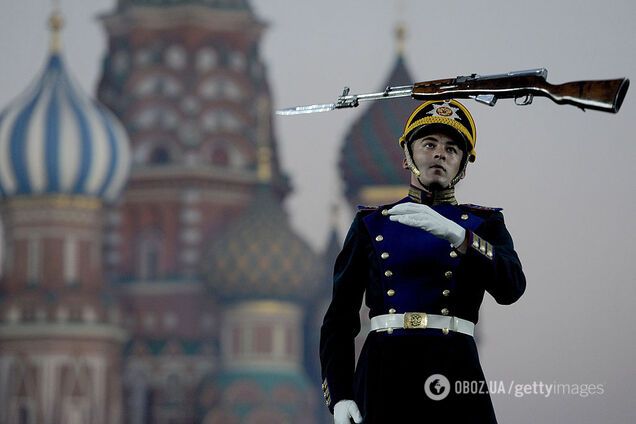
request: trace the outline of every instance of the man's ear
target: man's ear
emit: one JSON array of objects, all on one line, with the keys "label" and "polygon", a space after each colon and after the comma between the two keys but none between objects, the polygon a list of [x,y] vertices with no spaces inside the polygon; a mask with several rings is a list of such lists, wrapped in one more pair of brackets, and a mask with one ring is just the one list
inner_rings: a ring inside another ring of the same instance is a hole
[{"label": "man's ear", "polygon": [[403,169],[409,169],[409,166],[408,166],[406,158],[404,158],[403,161]]}]

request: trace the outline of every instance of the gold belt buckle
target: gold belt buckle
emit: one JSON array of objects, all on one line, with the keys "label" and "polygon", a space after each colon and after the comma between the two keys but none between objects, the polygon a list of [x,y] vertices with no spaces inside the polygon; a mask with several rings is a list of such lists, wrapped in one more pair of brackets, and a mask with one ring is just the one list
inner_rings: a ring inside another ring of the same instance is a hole
[{"label": "gold belt buckle", "polygon": [[404,328],[407,329],[417,329],[415,328],[423,329],[427,328],[428,321],[428,317],[426,313],[414,312],[406,312],[404,315]]}]

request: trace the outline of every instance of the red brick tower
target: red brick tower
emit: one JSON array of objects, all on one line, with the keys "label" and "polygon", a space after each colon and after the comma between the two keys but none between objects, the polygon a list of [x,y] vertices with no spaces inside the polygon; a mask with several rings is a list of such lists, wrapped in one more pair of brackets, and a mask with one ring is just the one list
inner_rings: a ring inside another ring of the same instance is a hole
[{"label": "red brick tower", "polygon": [[203,260],[203,246],[215,239],[220,231],[238,216],[252,198],[257,179],[257,143],[261,140],[272,149],[272,188],[280,201],[289,190],[287,181],[279,168],[270,122],[271,116],[270,96],[263,63],[259,55],[259,44],[264,24],[258,20],[245,0],[199,1],[120,0],[115,12],[102,18],[108,36],[109,44],[98,95],[120,117],[129,133],[133,151],[133,168],[122,206],[109,212],[105,240],[107,276],[118,283],[129,316],[128,323],[132,338],[126,349],[125,377],[130,422],[185,423],[194,420],[194,396],[201,378],[218,369],[219,338],[217,296],[209,296],[200,276]]}]

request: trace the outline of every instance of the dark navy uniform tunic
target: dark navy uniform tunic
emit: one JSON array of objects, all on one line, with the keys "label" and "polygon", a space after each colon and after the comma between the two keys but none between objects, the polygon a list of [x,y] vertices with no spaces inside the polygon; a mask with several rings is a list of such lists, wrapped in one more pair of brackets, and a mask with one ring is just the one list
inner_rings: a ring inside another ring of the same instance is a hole
[{"label": "dark navy uniform tunic", "polygon": [[[525,289],[525,278],[510,235],[505,226],[501,210],[470,205],[439,204],[430,207],[466,229],[469,245],[466,254],[459,253],[448,242],[423,230],[391,221],[386,211],[396,204],[415,200],[408,196],[397,203],[378,208],[367,208],[358,212],[346,237],[343,248],[335,262],[333,297],[322,324],[320,350],[325,401],[332,412],[335,404],[344,398],[357,401],[366,423],[412,422],[423,423],[442,421],[449,423],[497,423],[489,394],[455,394],[454,381],[485,381],[473,337],[460,333],[435,329],[396,329],[392,332],[370,332],[355,368],[354,338],[360,330],[359,312],[364,294],[371,316],[394,313],[417,312],[454,316],[477,323],[479,308],[486,290],[501,304],[511,304],[521,296]],[[424,382],[431,374],[441,374],[450,380],[451,390],[447,398],[439,401],[432,400],[424,393]]]}]

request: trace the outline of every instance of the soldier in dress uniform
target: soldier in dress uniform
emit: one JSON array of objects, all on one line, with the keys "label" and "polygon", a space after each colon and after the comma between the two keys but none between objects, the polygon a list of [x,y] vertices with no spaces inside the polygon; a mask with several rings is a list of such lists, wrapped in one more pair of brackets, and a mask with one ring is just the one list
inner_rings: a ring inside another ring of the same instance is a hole
[{"label": "soldier in dress uniform", "polygon": [[[475,124],[468,110],[459,102],[451,100],[423,102],[409,117],[399,142],[404,151],[404,166],[412,171],[408,196],[392,204],[374,208],[361,208],[355,217],[335,264],[333,296],[321,329],[320,353],[325,401],[334,415],[334,423],[400,423],[404,422],[497,423],[489,393],[467,393],[455,391],[455,381],[485,382],[473,336],[485,290],[500,304],[512,304],[524,293],[526,283],[520,262],[500,209],[457,203],[453,188],[465,175],[467,163],[475,160]],[[356,367],[353,340],[360,330],[359,310],[364,297],[370,310],[371,326]]]}]

